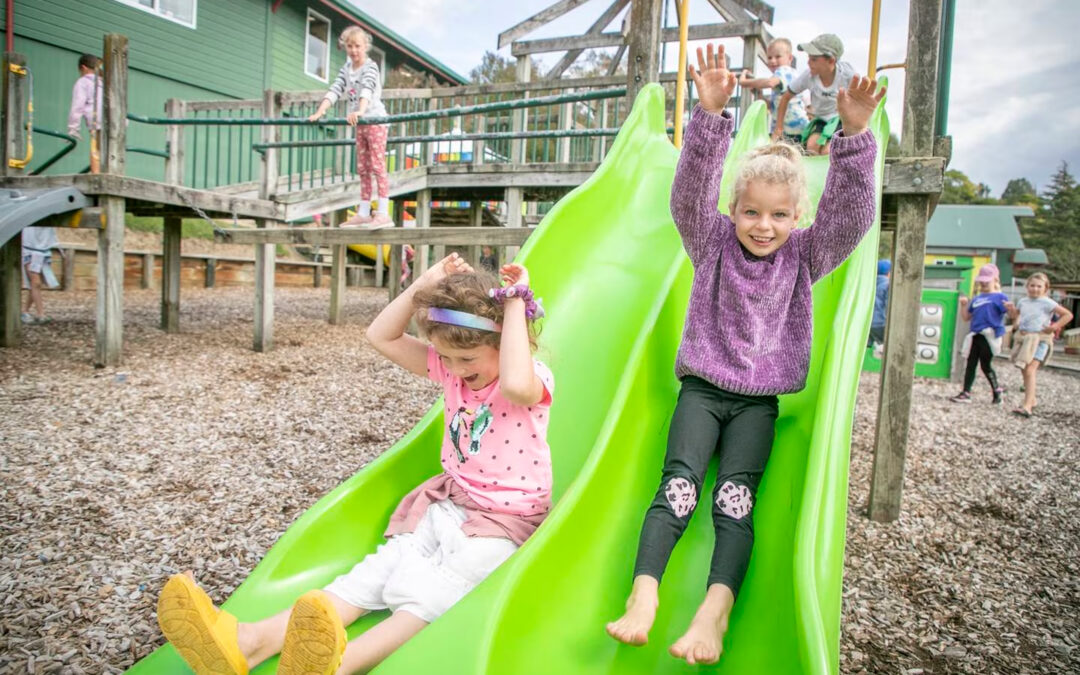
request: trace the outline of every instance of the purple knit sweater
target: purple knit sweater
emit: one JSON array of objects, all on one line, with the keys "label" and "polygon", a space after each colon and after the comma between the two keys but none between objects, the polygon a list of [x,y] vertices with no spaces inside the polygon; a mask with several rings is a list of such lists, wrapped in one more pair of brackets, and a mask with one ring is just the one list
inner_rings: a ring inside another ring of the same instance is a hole
[{"label": "purple knit sweater", "polygon": [[727,391],[747,395],[773,395],[800,391],[806,384],[812,336],[812,284],[837,267],[852,253],[873,222],[876,209],[874,166],[877,149],[873,135],[867,131],[853,137],[836,136],[832,141],[829,173],[812,227],[793,230],[788,241],[770,255],[758,258],[744,249],[737,239],[733,220],[717,211],[723,162],[730,146],[733,124],[731,116],[709,113],[697,107],[688,126],[672,189],[671,212],[695,271],[682,340],[676,362],[676,376],[696,375]]}]

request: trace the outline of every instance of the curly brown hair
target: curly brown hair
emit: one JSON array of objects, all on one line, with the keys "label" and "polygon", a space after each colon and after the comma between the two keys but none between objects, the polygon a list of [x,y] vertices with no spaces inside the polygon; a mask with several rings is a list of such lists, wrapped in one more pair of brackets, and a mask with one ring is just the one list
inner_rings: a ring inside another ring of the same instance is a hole
[{"label": "curly brown hair", "polygon": [[[416,320],[420,330],[429,340],[434,337],[456,349],[469,349],[484,345],[499,349],[501,341],[501,334],[477,329],[431,321],[427,315],[427,308],[438,308],[462,311],[492,320],[501,325],[504,318],[504,307],[489,296],[490,289],[499,287],[499,282],[495,276],[486,272],[450,274],[433,287],[419,291],[414,295],[414,304],[417,309]],[[536,352],[539,329],[535,321],[527,321],[530,349]]]}]

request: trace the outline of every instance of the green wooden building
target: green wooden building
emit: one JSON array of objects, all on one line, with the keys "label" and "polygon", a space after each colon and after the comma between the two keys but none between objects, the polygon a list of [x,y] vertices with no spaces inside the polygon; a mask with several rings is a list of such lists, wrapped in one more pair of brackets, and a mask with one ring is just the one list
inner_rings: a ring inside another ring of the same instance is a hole
[{"label": "green wooden building", "polygon": [[[78,76],[77,63],[81,53],[101,54],[103,34],[121,33],[129,38],[129,112],[140,115],[162,117],[166,99],[203,100],[260,99],[264,90],[309,91],[327,87],[346,58],[336,39],[347,25],[358,24],[373,36],[371,57],[380,62],[386,83],[392,86],[431,86],[464,84],[468,80],[346,0],[14,0],[14,50],[25,55],[33,76],[34,126],[65,133],[72,87]],[[164,150],[164,128],[134,123],[129,126],[128,146]],[[157,180],[163,179],[163,159],[151,155],[129,154],[127,174]],[[85,143],[48,169],[46,173],[76,173],[88,167],[88,152]],[[32,171],[66,145],[65,141],[36,133]],[[6,31],[5,17],[0,12],[0,23]]]}]

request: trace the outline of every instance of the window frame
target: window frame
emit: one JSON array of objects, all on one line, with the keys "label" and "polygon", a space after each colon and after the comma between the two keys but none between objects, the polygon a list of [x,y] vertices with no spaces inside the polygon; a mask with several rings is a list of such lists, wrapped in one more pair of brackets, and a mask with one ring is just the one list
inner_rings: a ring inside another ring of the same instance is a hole
[{"label": "window frame", "polygon": [[159,8],[160,0],[152,0],[154,7],[147,7],[143,5],[137,0],[114,0],[124,5],[144,12],[179,25],[193,30],[197,29],[198,0],[191,0],[192,4],[192,19],[190,23],[186,22],[175,17],[169,16],[161,12]]},{"label": "window frame", "polygon": [[[331,49],[331,43],[333,36],[333,25],[330,19],[313,10],[309,7],[307,11],[305,26],[304,59],[304,74],[323,83],[328,83],[331,70],[332,70]],[[327,40],[325,46],[325,56],[326,72],[325,77],[321,78],[309,70],[309,41],[311,37],[311,33],[310,29],[312,21],[312,17],[319,19],[327,25]]]}]

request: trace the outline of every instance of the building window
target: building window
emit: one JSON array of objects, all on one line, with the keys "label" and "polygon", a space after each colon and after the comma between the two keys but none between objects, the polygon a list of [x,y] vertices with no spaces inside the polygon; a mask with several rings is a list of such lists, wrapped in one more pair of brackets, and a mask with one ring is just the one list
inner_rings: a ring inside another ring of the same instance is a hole
[{"label": "building window", "polygon": [[122,3],[162,17],[190,28],[196,28],[196,14],[197,0],[116,0]]},{"label": "building window", "polygon": [[307,19],[305,73],[324,82],[328,82],[328,76],[330,52],[329,50],[331,30],[331,25],[328,19],[309,9]]}]

